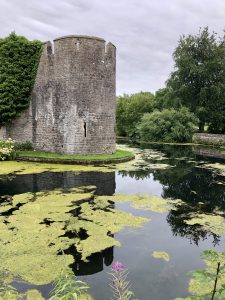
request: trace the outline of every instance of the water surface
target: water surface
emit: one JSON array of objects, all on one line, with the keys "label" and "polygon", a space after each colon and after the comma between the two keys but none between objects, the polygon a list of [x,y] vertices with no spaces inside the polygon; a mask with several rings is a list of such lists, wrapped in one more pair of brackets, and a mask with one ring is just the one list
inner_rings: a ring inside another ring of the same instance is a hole
[{"label": "water surface", "polygon": [[[150,210],[136,209],[127,202],[116,202],[111,204],[111,209],[118,209],[134,215],[152,219],[141,227],[126,227],[112,236],[121,243],[121,247],[111,247],[99,253],[95,253],[88,257],[88,261],[82,261],[81,256],[76,251],[76,247],[70,247],[66,253],[74,256],[74,261],[70,266],[76,275],[89,282],[91,295],[97,300],[106,300],[111,298],[109,287],[109,273],[113,261],[121,261],[129,271],[129,280],[138,299],[145,300],[170,300],[175,298],[188,296],[188,284],[191,271],[205,267],[200,258],[201,251],[212,249],[220,251],[224,250],[225,242],[224,235],[220,236],[198,225],[189,225],[184,222],[186,216],[192,212],[213,213],[215,209],[225,214],[225,176],[214,169],[206,167],[209,163],[225,163],[224,158],[201,155],[202,151],[197,151],[190,146],[152,145],[141,145],[134,150],[138,153],[138,159],[134,166],[125,163],[121,168],[110,167],[108,172],[93,171],[89,172],[46,172],[38,174],[24,175],[15,174],[0,176],[0,193],[2,206],[4,204],[6,197],[29,192],[34,193],[59,189],[66,191],[76,187],[96,186],[95,195],[108,196],[115,194],[146,194],[168,199],[180,199],[184,202],[176,209],[161,214]],[[46,299],[52,286],[50,283],[40,285],[30,284],[28,282],[18,283],[15,279],[14,286],[21,292],[31,288],[37,288]],[[151,254],[157,250],[167,252],[170,256],[169,262],[153,258]],[[79,217],[79,208],[73,215]],[[87,235],[84,234],[81,238],[85,239]],[[5,265],[3,260],[0,265]],[[13,214],[10,210],[7,214]],[[18,260],[18,264],[23,263]]]}]

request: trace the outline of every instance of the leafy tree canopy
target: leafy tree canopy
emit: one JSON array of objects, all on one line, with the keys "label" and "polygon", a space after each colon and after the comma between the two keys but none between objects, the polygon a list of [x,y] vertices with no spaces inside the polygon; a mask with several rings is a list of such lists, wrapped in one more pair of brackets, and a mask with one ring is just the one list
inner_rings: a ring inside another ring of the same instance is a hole
[{"label": "leafy tree canopy", "polygon": [[167,108],[181,108],[181,99],[175,96],[173,92],[173,89],[169,87],[164,87],[166,88],[162,88],[157,91],[156,90],[155,99],[155,108],[161,110]]},{"label": "leafy tree canopy", "polygon": [[25,37],[19,36],[12,32],[8,37],[0,39],[0,126],[9,123],[23,110],[28,107],[31,93],[34,83],[42,46],[41,41],[28,41]]},{"label": "leafy tree canopy", "polygon": [[127,95],[121,96],[117,98],[117,110],[116,114],[117,122],[117,134],[121,136],[127,136],[132,137],[135,135],[137,122],[140,122],[141,118],[144,113],[148,113],[153,111],[155,103],[153,94],[149,92],[142,92],[135,94],[131,95]]},{"label": "leafy tree canopy", "polygon": [[171,75],[166,85],[173,90],[175,96],[181,99],[182,105],[187,106],[192,112],[196,113],[200,120],[200,124],[199,128],[202,132],[206,121],[209,125],[209,129],[213,132],[225,132],[225,38],[219,38],[216,33],[209,33],[208,26],[200,31],[197,35],[192,35],[182,36],[179,41],[178,45],[173,55],[175,63],[175,70]]}]

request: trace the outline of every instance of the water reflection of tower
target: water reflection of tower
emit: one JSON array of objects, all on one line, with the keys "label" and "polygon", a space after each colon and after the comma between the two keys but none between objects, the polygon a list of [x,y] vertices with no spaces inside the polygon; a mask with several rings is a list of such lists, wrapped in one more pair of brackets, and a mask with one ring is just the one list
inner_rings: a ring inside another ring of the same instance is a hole
[{"label": "water reflection of tower", "polygon": [[[75,252],[71,253],[75,258],[75,262],[71,266],[74,272],[78,276],[87,275],[91,275],[103,271],[104,265],[109,266],[113,261],[114,256],[113,255],[113,251],[114,247],[111,247],[101,252],[92,254],[86,261],[82,261],[79,254]],[[111,172],[109,173],[93,173],[91,177],[86,176],[85,180],[89,179],[88,180],[89,184],[84,185],[96,185],[96,195],[107,195],[109,196],[114,194],[116,185],[115,182],[115,172]],[[114,203],[110,203],[110,207],[114,207]]]},{"label": "water reflection of tower", "polygon": [[52,190],[58,188],[66,189],[83,186],[96,186],[96,195],[110,195],[114,194],[115,190],[115,172],[85,172],[77,173],[71,172],[57,173],[51,172],[45,172],[40,174],[18,175],[10,178],[10,180],[4,180],[0,181],[0,196],[7,195],[11,195],[24,193],[31,192],[37,192],[45,190]]}]

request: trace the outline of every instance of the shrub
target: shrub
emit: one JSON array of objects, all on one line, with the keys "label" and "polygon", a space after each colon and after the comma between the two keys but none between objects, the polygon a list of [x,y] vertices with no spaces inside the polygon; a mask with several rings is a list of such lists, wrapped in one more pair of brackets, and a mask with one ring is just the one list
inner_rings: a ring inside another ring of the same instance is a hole
[{"label": "shrub", "polygon": [[142,118],[141,123],[137,126],[137,130],[142,141],[152,141],[156,142],[160,141],[167,142],[187,142],[191,141],[194,132],[199,121],[197,117],[186,108],[184,107],[177,111],[173,109],[165,109],[161,111],[156,110],[152,113],[145,114]]},{"label": "shrub", "polygon": [[6,160],[13,159],[15,156],[14,146],[14,142],[13,140],[9,138],[10,139],[4,140],[0,140],[0,160]]},{"label": "shrub", "polygon": [[15,150],[22,151],[32,151],[33,149],[32,143],[28,141],[24,142],[26,143],[16,143],[15,146]]}]

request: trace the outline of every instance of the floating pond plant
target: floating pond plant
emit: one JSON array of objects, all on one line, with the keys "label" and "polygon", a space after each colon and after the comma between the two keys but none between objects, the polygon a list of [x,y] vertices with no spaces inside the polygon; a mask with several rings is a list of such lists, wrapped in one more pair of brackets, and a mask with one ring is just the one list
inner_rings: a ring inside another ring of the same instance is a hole
[{"label": "floating pond plant", "polygon": [[219,163],[210,163],[212,164],[208,163],[210,164],[204,164],[198,167],[214,170],[217,171],[220,175],[225,176],[225,164]]},{"label": "floating pond plant", "polygon": [[155,251],[152,253],[152,257],[156,258],[157,259],[161,259],[167,262],[169,262],[170,258],[169,254],[167,252],[163,251]]},{"label": "floating pond plant", "polygon": [[116,194],[112,196],[98,196],[96,197],[96,201],[104,201],[109,200],[115,202],[131,202],[131,206],[137,209],[141,209],[148,210],[159,213],[163,213],[167,212],[171,210],[177,210],[177,206],[181,205],[183,203],[181,200],[177,200],[165,199],[158,197],[150,195],[143,195],[135,194],[137,195],[121,194]]},{"label": "floating pond plant", "polygon": [[211,232],[219,236],[225,235],[225,220],[223,216],[222,217],[223,213],[218,211],[215,211],[215,212],[211,214],[199,213],[192,213],[188,215],[188,219],[184,221],[186,224],[191,225],[200,225],[202,228],[203,229],[209,232]]},{"label": "floating pond plant", "polygon": [[[150,220],[114,209],[110,203],[106,202],[99,205],[94,198],[95,187],[91,187],[73,188],[66,192],[59,190],[55,190],[48,192],[29,193],[16,195],[12,197],[4,197],[0,212],[0,254],[1,258],[4,262],[0,267],[0,272],[7,271],[17,276],[30,283],[38,285],[45,284],[52,282],[59,273],[66,270],[74,261],[73,255],[61,255],[73,245],[77,250],[83,260],[85,260],[92,254],[103,250],[113,246],[118,246],[121,244],[112,235],[127,226],[141,226]],[[79,234],[82,229],[86,232],[87,237],[82,239]]]},{"label": "floating pond plant", "polygon": [[7,161],[1,161],[0,164],[0,176],[3,175],[16,174],[20,175],[29,174],[36,174],[46,172],[78,172],[89,172],[94,171],[109,172],[113,171],[106,166],[99,166],[83,165],[51,164],[27,162]]}]

